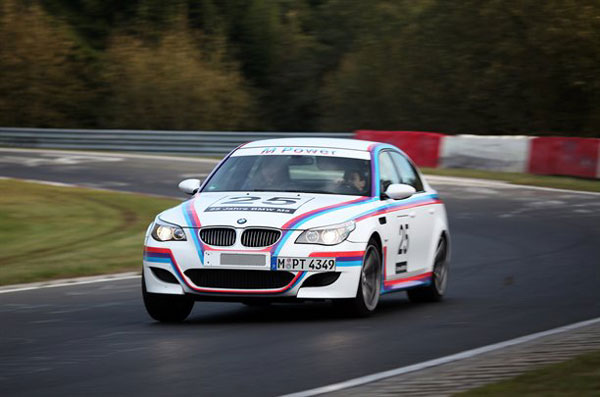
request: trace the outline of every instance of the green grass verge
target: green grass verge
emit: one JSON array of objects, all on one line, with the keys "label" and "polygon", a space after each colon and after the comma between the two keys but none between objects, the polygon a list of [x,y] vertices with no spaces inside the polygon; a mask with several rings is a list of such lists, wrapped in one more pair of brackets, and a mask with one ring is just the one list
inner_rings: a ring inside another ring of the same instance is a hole
[{"label": "green grass verge", "polygon": [[473,389],[456,395],[463,397],[492,396],[594,396],[600,395],[600,350],[583,355],[562,363],[550,365],[524,374],[511,379]]},{"label": "green grass verge", "polygon": [[515,184],[538,186],[583,191],[600,192],[600,180],[561,176],[549,176],[518,173],[510,173],[480,170],[462,169],[449,169],[427,168],[420,169],[426,174],[433,175],[463,177],[506,181]]},{"label": "green grass verge", "polygon": [[141,268],[144,232],[159,211],[177,204],[178,200],[157,198],[134,194],[109,192],[77,188],[51,186],[12,180],[0,180],[0,239],[2,246],[0,253],[0,285],[30,282],[58,278],[100,274],[114,272],[136,270]]}]

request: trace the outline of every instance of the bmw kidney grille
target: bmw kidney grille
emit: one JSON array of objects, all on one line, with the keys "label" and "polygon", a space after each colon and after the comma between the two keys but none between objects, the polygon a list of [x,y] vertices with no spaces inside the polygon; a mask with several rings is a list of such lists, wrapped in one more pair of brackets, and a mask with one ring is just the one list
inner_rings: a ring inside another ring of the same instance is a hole
[{"label": "bmw kidney grille", "polygon": [[[272,229],[260,228],[250,228],[244,230],[241,234],[241,244],[246,247],[257,248],[270,246],[276,243],[281,236],[281,231]],[[200,230],[199,235],[200,239],[207,245],[224,247],[227,246],[233,246],[236,241],[236,231],[232,228],[214,228],[205,228]]]},{"label": "bmw kidney grille", "polygon": [[281,232],[277,230],[269,229],[252,228],[243,231],[241,238],[242,245],[249,247],[266,247],[275,244],[280,237],[281,236]]},{"label": "bmw kidney grille", "polygon": [[209,245],[216,246],[231,246],[235,244],[236,236],[235,229],[231,228],[208,228],[204,229],[200,229],[199,236],[204,243]]}]

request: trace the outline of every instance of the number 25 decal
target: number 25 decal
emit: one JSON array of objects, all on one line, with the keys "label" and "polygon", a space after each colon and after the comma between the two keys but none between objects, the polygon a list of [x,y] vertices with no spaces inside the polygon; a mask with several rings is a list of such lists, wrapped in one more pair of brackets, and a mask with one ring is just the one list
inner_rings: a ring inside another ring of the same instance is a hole
[{"label": "number 25 decal", "polygon": [[263,201],[262,203],[266,204],[281,205],[289,205],[294,204],[299,200],[301,200],[299,198],[279,197],[273,197]]},{"label": "number 25 decal", "polygon": [[224,202],[221,204],[250,204],[254,202],[255,201],[260,199],[260,197],[248,196],[244,196],[242,197],[231,197],[229,201]]},{"label": "number 25 decal", "polygon": [[[281,205],[291,205],[297,203],[301,198],[287,197],[273,197],[262,201],[262,204]],[[232,197],[228,200],[220,204],[232,204],[236,205],[243,204],[252,204],[256,201],[261,199],[260,197],[252,196],[242,196],[238,197]]]},{"label": "number 25 decal", "polygon": [[400,242],[398,252],[399,255],[405,254],[408,252],[409,244],[409,237],[408,233],[409,225],[407,224],[401,224],[400,227]]}]

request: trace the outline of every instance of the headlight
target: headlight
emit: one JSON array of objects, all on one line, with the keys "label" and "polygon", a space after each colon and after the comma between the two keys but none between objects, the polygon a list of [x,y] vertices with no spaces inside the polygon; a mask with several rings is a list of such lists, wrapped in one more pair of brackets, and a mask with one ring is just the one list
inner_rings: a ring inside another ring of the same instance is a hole
[{"label": "headlight", "polygon": [[355,221],[350,221],[345,223],[318,228],[309,229],[302,232],[296,240],[296,243],[303,244],[335,245],[344,241],[355,228]]},{"label": "headlight", "polygon": [[159,219],[157,219],[154,223],[151,234],[154,239],[158,241],[181,241],[186,240],[186,235],[182,228],[177,225],[165,222]]}]

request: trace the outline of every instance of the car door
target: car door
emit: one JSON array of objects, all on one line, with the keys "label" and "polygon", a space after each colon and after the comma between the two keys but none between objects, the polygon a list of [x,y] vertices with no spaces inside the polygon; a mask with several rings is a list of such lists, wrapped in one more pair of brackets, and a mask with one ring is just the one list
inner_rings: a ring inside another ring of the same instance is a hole
[{"label": "car door", "polygon": [[[412,253],[410,240],[411,234],[412,220],[409,215],[409,211],[401,208],[401,203],[404,200],[395,200],[387,198],[383,194],[390,184],[401,183],[401,179],[389,151],[382,151],[379,155],[380,184],[382,195],[382,204],[386,205],[389,212],[382,214],[379,218],[379,222],[382,226],[385,251],[386,255],[384,278],[386,280],[392,280],[400,277],[405,273],[409,271],[412,261],[411,257]],[[400,207],[395,211],[395,207]]]},{"label": "car door", "polygon": [[[409,272],[422,271],[431,265],[429,255],[431,251],[436,206],[432,205],[426,205],[424,206],[415,206],[407,211],[410,223],[410,259],[407,270]],[[414,187],[417,192],[411,198],[411,200],[417,200],[420,198],[424,198],[429,194],[425,192],[423,184],[419,175],[412,163],[401,153],[393,151],[390,154],[399,176],[402,183],[410,185]]]}]

